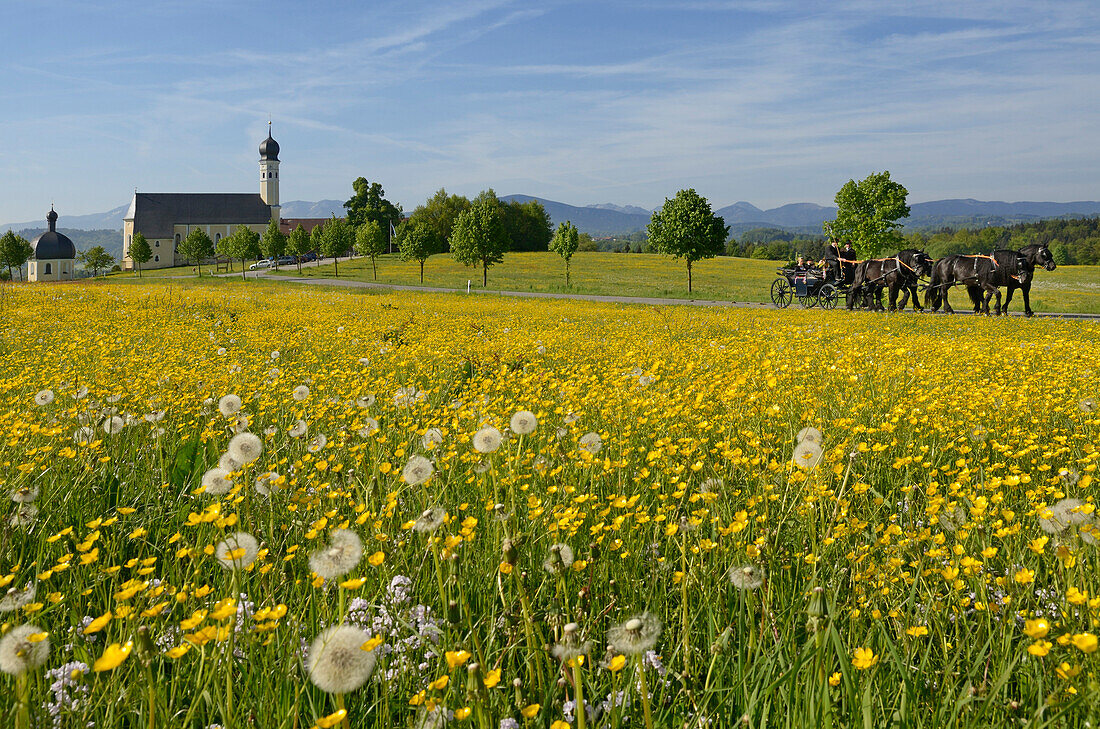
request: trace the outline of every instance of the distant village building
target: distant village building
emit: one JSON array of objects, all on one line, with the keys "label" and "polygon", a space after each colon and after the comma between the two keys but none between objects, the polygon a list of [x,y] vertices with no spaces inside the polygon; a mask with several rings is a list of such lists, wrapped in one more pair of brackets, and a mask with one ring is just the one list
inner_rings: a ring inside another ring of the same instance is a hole
[{"label": "distant village building", "polygon": [[70,280],[74,279],[76,248],[70,238],[56,231],[58,216],[51,205],[51,210],[47,215],[48,229],[32,241],[33,254],[28,263],[28,281],[55,281]]},{"label": "distant village building", "polygon": [[129,246],[135,233],[140,232],[145,236],[153,253],[153,259],[142,265],[142,269],[163,268],[181,264],[185,261],[178,253],[179,244],[196,228],[202,228],[215,244],[242,225],[262,234],[271,220],[280,220],[278,143],[271,137],[270,124],[268,137],[259,145],[261,179],[259,194],[217,193],[135,193],[124,219],[122,269],[131,271],[135,265],[129,255]]},{"label": "distant village building", "polygon": [[[290,235],[300,224],[307,234],[311,234],[315,227],[322,227],[333,218],[288,218],[280,220],[280,229],[283,234]],[[345,220],[346,218],[340,216],[339,220]]]}]

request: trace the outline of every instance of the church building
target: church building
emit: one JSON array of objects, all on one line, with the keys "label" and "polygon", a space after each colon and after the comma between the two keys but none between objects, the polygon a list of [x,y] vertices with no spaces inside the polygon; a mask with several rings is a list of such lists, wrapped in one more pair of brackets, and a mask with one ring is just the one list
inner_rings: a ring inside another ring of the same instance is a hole
[{"label": "church building", "polygon": [[279,145],[271,136],[269,123],[269,135],[259,146],[261,176],[259,194],[235,193],[143,193],[136,191],[124,219],[122,270],[132,270],[135,264],[129,256],[129,247],[134,233],[141,232],[147,240],[154,256],[141,269],[166,268],[187,262],[177,252],[180,244],[193,229],[202,228],[215,244],[241,226],[247,226],[262,235],[271,220],[280,221],[279,182]]},{"label": "church building", "polygon": [[54,281],[73,280],[75,271],[76,248],[71,239],[56,230],[58,215],[51,206],[51,211],[47,214],[48,230],[39,235],[31,244],[34,253],[28,263],[28,281]]}]

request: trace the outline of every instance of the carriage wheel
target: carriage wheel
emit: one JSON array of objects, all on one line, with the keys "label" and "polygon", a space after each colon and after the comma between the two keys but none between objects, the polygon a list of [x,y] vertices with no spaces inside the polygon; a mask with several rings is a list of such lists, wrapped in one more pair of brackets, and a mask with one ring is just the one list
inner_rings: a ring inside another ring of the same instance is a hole
[{"label": "carriage wheel", "polygon": [[806,296],[798,297],[799,302],[802,307],[806,309],[812,308],[818,304],[818,298],[817,294],[807,294]]},{"label": "carriage wheel", "polygon": [[836,287],[831,284],[824,284],[820,290],[818,295],[819,301],[823,309],[832,309],[836,308],[839,298],[839,293]]},{"label": "carriage wheel", "polygon": [[781,277],[772,282],[771,289],[771,299],[774,305],[780,308],[785,308],[789,306],[793,299],[793,290],[786,278]]}]

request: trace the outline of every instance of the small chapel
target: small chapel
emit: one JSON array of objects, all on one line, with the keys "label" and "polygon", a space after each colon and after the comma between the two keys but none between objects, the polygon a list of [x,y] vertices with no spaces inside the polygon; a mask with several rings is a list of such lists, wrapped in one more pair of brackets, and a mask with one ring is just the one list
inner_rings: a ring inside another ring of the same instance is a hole
[{"label": "small chapel", "polygon": [[269,122],[269,134],[259,147],[260,183],[259,194],[241,193],[147,193],[136,190],[124,220],[122,270],[133,270],[134,262],[129,256],[129,246],[135,233],[144,234],[154,256],[142,265],[143,269],[164,268],[182,264],[186,262],[178,253],[178,247],[191,231],[197,228],[203,229],[215,244],[242,225],[262,234],[271,220],[280,221],[279,182],[279,144],[272,138]]},{"label": "small chapel", "polygon": [[72,280],[74,276],[77,251],[71,239],[56,230],[58,215],[52,207],[47,216],[48,230],[42,233],[31,242],[33,253],[28,263],[28,280],[33,282],[38,281],[57,281]]}]

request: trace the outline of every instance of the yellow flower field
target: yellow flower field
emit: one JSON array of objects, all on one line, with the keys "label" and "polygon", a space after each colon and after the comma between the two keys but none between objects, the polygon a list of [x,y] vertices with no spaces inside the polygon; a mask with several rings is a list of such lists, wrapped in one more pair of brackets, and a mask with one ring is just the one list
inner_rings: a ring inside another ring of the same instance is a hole
[{"label": "yellow flower field", "polygon": [[1100,431],[1100,340],[1095,322],[621,306],[425,294],[377,295],[223,283],[217,286],[138,285],[10,287],[0,295],[0,624],[0,726],[479,727],[927,726],[1083,723],[1100,713],[1100,582],[1094,493]]}]

